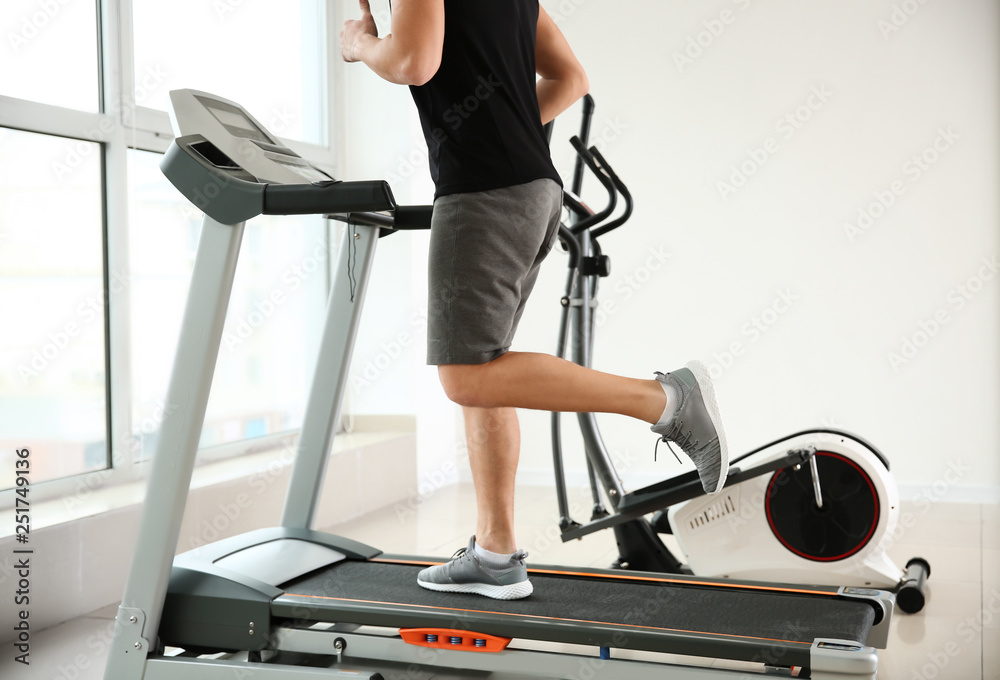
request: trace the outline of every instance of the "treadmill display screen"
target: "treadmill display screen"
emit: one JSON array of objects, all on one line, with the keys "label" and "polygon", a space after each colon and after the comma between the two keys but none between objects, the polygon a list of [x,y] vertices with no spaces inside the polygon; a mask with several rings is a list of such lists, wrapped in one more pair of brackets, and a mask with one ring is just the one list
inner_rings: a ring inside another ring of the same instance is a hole
[{"label": "treadmill display screen", "polygon": [[245,116],[238,112],[207,104],[206,107],[218,121],[233,133],[242,137],[270,143],[273,141],[266,134]]}]

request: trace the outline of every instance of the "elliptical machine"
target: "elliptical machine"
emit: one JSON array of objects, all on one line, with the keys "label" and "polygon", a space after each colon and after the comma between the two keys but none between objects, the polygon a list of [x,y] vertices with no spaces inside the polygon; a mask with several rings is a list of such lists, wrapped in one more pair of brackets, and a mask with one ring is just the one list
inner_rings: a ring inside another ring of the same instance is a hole
[{"label": "elliptical machine", "polygon": [[[552,445],[561,537],[564,542],[607,528],[613,528],[620,553],[612,568],[744,579],[761,579],[798,583],[829,583],[894,591],[899,608],[908,613],[920,612],[925,602],[924,587],[931,565],[921,557],[910,558],[902,570],[884,553],[898,522],[899,498],[887,458],[869,443],[850,433],[829,429],[808,430],[792,434],[732,459],[726,486],[718,495],[705,495],[695,470],[631,492],[624,489],[592,413],[578,413],[593,500],[591,519],[582,525],[569,515],[563,455],[561,413],[552,413]],[[557,356],[591,367],[599,281],[610,274],[610,258],[603,252],[597,239],[624,224],[632,214],[632,195],[596,147],[586,148],[595,104],[589,94],[584,99],[580,134],[570,140],[577,154],[571,189],[564,194],[570,220],[560,228],[560,239],[570,258],[559,329]],[[596,213],[580,199],[585,165],[609,194],[606,206]],[[665,545],[658,534],[673,534],[684,561]],[[620,196],[624,210],[611,220]]]}]

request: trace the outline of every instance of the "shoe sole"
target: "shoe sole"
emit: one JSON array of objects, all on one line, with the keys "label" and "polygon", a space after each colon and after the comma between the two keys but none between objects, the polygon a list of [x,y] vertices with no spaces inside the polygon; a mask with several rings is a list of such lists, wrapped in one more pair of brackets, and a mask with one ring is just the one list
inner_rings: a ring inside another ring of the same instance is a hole
[{"label": "shoe sole", "polygon": [[703,400],[707,411],[718,436],[721,454],[720,476],[716,488],[708,493],[715,494],[722,490],[728,475],[729,465],[728,447],[712,380],[708,368],[701,361],[692,361],[687,364],[687,368],[692,372],[701,390]]},{"label": "shoe sole", "polygon": [[439,584],[418,580],[417,584],[424,588],[440,592],[468,593],[481,595],[495,599],[504,600],[522,599],[532,594],[533,586],[528,580],[513,584],[504,586],[477,583],[459,584]]}]

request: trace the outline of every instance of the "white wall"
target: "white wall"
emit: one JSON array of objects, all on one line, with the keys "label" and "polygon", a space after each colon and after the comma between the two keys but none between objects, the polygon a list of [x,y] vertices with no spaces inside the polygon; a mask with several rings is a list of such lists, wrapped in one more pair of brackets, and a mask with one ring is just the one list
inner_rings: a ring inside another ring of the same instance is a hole
[{"label": "white wall", "polygon": [[[626,229],[603,242],[613,261],[613,275],[605,281],[595,367],[640,377],[700,358],[713,365],[732,447],[738,452],[795,430],[824,424],[861,433],[888,454],[905,495],[947,494],[950,499],[1000,498],[998,410],[998,139],[998,6],[989,0],[939,2],[847,0],[823,4],[776,1],[543,0],[585,66],[598,104],[593,137],[637,197],[635,215]],[[407,92],[348,65],[348,169],[396,174],[419,145]],[[413,408],[437,437],[422,447],[424,473],[452,465],[463,444],[449,438],[457,423],[416,343],[405,359],[415,366],[411,382],[384,381],[356,405],[363,412],[388,405]],[[629,487],[682,471],[672,459],[652,463],[653,440],[645,426],[614,415],[599,419]],[[545,267],[523,321],[516,348],[552,352],[566,259],[555,253]],[[404,319],[419,306],[425,253],[413,238],[390,263],[380,262],[386,277],[415,282],[414,306],[386,319],[371,348],[411,328]],[[521,481],[549,482],[551,471],[547,414],[524,413]],[[559,168],[568,181],[572,162],[567,138],[578,128],[576,107],[558,121],[554,145]],[[410,184],[410,200],[430,198],[425,179]],[[862,209],[878,217],[861,221]],[[923,169],[912,159],[926,154]],[[581,480],[582,464],[570,469]]]},{"label": "white wall", "polygon": [[[614,273],[603,285],[605,305],[615,305],[599,329],[596,368],[642,377],[698,357],[713,365],[731,444],[737,452],[806,426],[832,425],[861,433],[888,454],[903,490],[918,494],[940,479],[962,489],[951,497],[1000,498],[1000,438],[998,434],[998,142],[998,5],[988,0],[808,3],[722,0],[697,2],[543,0],[585,65],[598,106],[593,135],[636,197],[636,213],[626,231],[606,238]],[[626,481],[678,473],[674,459],[652,463],[652,441],[644,426],[618,417],[601,417],[608,444],[625,461]],[[549,263],[524,321],[519,347],[550,350],[564,274],[561,260]],[[526,414],[522,479],[544,479],[549,468],[548,418]],[[567,137],[578,128],[574,110],[557,127],[559,170],[570,177]],[[744,163],[750,176],[732,192],[720,188]],[[899,194],[884,211],[871,205],[894,186]],[[882,215],[858,227],[860,209]],[[912,158],[926,153],[923,170]]]}]

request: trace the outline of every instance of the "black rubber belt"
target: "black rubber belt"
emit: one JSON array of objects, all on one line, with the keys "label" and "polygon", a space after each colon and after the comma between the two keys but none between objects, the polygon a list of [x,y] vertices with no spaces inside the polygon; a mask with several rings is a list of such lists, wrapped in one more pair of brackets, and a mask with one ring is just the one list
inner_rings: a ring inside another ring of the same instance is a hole
[{"label": "black rubber belt", "polygon": [[815,638],[833,638],[865,644],[875,616],[872,605],[835,597],[717,587],[672,585],[654,582],[615,582],[597,577],[532,574],[533,595],[523,600],[501,601],[474,595],[432,592],[419,587],[415,580],[421,565],[347,561],[283,585],[286,594],[272,604],[273,616],[302,620],[339,621],[394,627],[432,626],[468,630],[496,635],[764,662],[786,666],[808,666],[810,646]]}]

